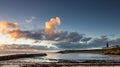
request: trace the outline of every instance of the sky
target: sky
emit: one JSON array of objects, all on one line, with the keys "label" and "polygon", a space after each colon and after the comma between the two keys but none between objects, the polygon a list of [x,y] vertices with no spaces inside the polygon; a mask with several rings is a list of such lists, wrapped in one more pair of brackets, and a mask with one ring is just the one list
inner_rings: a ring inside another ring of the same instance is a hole
[{"label": "sky", "polygon": [[[114,40],[112,39],[116,39],[118,41],[117,44],[119,44],[120,32],[119,33],[120,25],[119,27],[120,23],[120,1],[118,0],[0,0],[0,21],[3,22],[3,21],[15,23],[19,24],[20,28],[19,32],[20,31],[36,31],[38,32],[38,30],[46,29],[48,27],[44,24],[46,24],[46,22],[51,22],[50,24],[52,23],[51,18],[54,18],[55,22],[57,22],[57,24],[53,24],[51,28],[55,30],[47,30],[48,33],[48,31],[51,32],[47,34],[55,33],[54,34],[59,37],[54,38],[56,37],[54,35],[50,36],[49,35],[42,39],[40,37],[45,35],[41,35],[37,40],[39,39],[40,41],[47,40],[54,41],[61,44],[74,44],[69,42],[74,42],[80,45],[81,43],[83,44],[84,42],[81,42],[87,39],[92,41],[90,43],[96,42],[97,43],[101,45],[102,44],[100,43],[104,44],[107,40],[113,43]],[[36,40],[36,38],[34,35],[30,34],[28,34],[33,36],[29,36],[28,40],[22,40],[20,39],[16,41],[11,40],[8,38],[4,38],[8,35],[3,36],[5,35],[1,34],[0,37],[0,39],[6,39],[6,41],[2,40],[3,43],[13,43],[22,44],[26,43],[26,41],[31,42],[26,44],[32,44],[30,43],[34,41],[32,40]],[[66,32],[69,34],[69,32],[72,34],[63,37],[63,36]],[[63,38],[64,41],[61,42],[60,37]],[[98,38],[101,42],[100,41],[99,43],[95,41],[97,40]],[[60,21],[58,21],[57,17],[58,17]],[[62,31],[62,34],[60,34],[60,31]],[[57,39],[58,38],[57,42],[55,39]],[[58,36],[58,34],[60,35],[62,36]],[[102,43],[103,41],[105,41],[104,43]],[[15,26],[14,29],[16,30]],[[41,33],[37,33],[40,34],[42,34]],[[42,45],[44,43],[43,41]],[[59,46],[62,47],[64,46]],[[79,40],[79,44],[78,42]]]}]

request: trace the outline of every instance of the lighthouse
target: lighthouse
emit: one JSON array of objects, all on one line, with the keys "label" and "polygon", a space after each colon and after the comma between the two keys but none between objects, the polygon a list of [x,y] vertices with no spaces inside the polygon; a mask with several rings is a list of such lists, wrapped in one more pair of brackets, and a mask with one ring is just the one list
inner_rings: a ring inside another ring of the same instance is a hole
[{"label": "lighthouse", "polygon": [[107,41],[106,46],[106,48],[109,48],[109,43]]}]

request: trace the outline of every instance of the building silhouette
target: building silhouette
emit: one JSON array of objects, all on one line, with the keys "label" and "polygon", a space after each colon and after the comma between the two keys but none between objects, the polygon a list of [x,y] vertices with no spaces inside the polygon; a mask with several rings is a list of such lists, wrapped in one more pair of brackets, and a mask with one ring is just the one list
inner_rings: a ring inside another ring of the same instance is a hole
[{"label": "building silhouette", "polygon": [[107,41],[106,46],[106,48],[109,48],[109,43]]}]

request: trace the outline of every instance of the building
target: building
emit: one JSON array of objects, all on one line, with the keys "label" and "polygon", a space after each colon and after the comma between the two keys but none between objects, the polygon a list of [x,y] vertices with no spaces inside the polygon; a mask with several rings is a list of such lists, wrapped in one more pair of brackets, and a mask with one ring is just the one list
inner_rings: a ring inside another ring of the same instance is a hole
[{"label": "building", "polygon": [[109,48],[109,43],[107,41],[106,46],[106,48]]}]

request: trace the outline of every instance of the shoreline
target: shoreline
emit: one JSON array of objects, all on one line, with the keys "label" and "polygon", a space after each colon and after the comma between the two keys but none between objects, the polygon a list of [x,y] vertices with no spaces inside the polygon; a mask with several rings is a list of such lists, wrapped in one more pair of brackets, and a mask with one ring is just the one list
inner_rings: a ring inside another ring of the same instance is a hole
[{"label": "shoreline", "polygon": [[[102,66],[106,67],[104,66],[108,67],[113,66],[111,67],[115,66],[116,67],[116,66],[120,67],[120,61],[116,60],[115,61],[113,60],[92,60],[94,59],[90,60],[81,60],[75,61],[77,60],[71,60],[57,59],[47,59],[49,60],[53,60],[54,61],[54,60],[58,62],[43,62],[41,61],[42,62],[27,61],[19,60],[15,61],[15,59],[24,58],[31,58],[36,56],[38,56],[34,54],[34,56],[27,56],[26,54],[22,55],[25,57],[21,57],[21,56],[20,54],[18,58],[15,58],[15,56],[10,56],[9,57],[13,57],[11,59],[1,60],[0,62],[0,67],[3,66],[5,67],[7,64],[7,67],[12,67],[14,67],[14,66],[15,65],[18,65],[16,66],[15,67],[96,67]],[[95,53],[99,54],[97,53],[101,54],[101,50],[100,52],[92,50],[91,51],[87,50],[78,50],[80,51],[76,50],[76,52],[72,51],[74,52],[67,52],[70,53]],[[5,58],[8,57],[9,56],[6,56],[5,57]],[[14,65],[13,66],[9,66],[12,65]],[[56,53],[58,53],[57,51]],[[39,54],[41,54],[40,52]],[[0,58],[1,59],[1,56]]]}]

